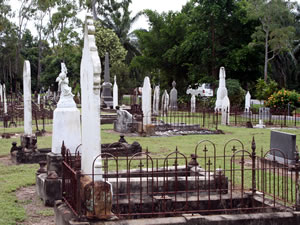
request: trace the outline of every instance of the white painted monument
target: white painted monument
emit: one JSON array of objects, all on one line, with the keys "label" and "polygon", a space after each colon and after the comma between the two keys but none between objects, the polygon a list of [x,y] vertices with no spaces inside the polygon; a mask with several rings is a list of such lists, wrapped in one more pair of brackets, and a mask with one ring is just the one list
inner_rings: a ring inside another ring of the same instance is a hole
[{"label": "white painted monument", "polygon": [[153,102],[153,114],[155,115],[159,115],[159,108],[160,92],[160,88],[158,84],[157,87],[156,85],[154,89]]},{"label": "white painted monument", "polygon": [[196,111],[196,97],[197,95],[201,95],[203,92],[202,87],[198,87],[198,89],[193,89],[189,87],[186,92],[187,94],[191,94],[191,113],[197,112]]},{"label": "white painted monument", "polygon": [[0,84],[0,100],[3,105],[3,88],[1,82]]},{"label": "white painted monument", "polygon": [[245,112],[249,112],[250,110],[251,95],[250,94],[248,90],[247,93],[245,97]]},{"label": "white painted monument", "polygon": [[41,98],[40,94],[38,94],[37,103],[39,106],[40,104],[40,96]]},{"label": "white painted monument", "polygon": [[217,99],[215,105],[215,110],[221,110],[222,108],[223,100],[227,95],[228,97],[228,90],[227,92],[225,77],[226,79],[225,68],[223,67],[221,67],[219,73],[219,87],[217,91]]},{"label": "white painted monument", "polygon": [[[101,66],[97,48],[95,41],[95,29],[91,15],[87,15],[85,20],[84,45],[80,69],[81,98],[82,112],[82,152],[81,163],[83,174],[92,174],[93,170],[93,161],[101,152],[100,118],[100,84],[101,80],[100,76],[101,72]],[[100,157],[95,161],[94,174],[102,174]],[[102,175],[94,176],[95,180],[102,180]]]},{"label": "white painted monument", "polygon": [[81,143],[80,115],[80,111],[77,109],[76,104],[73,99],[74,96],[71,91],[71,87],[69,87],[69,81],[67,75],[67,69],[64,63],[61,63],[61,72],[57,78],[58,86],[60,95],[57,107],[54,111],[53,122],[52,148],[52,152],[56,154],[60,154],[61,150],[62,142],[64,141],[65,146],[69,149],[71,153],[75,153],[76,149]]},{"label": "white painted monument", "polygon": [[230,121],[230,101],[228,97],[229,96],[225,96],[222,101],[222,105],[221,124],[224,125],[229,125]]},{"label": "white painted monument", "polygon": [[162,96],[162,101],[161,108],[163,116],[167,116],[169,105],[169,95],[167,91],[168,90],[165,90]]},{"label": "white painted monument", "polygon": [[116,106],[118,106],[118,87],[116,79],[116,76],[114,76],[114,80],[113,91],[113,109],[116,109]]},{"label": "white painted monument", "polygon": [[24,134],[27,135],[31,136],[32,134],[32,113],[31,94],[31,73],[30,62],[27,60],[24,61],[23,74],[23,88],[24,108]]},{"label": "white painted monument", "polygon": [[151,124],[151,93],[152,91],[149,77],[147,75],[144,79],[144,81],[142,91],[142,102],[143,120],[143,124],[144,126],[150,124]]},{"label": "white painted monument", "polygon": [[6,87],[4,83],[3,86],[3,98],[4,110],[4,114],[7,114],[7,104],[6,91]]}]

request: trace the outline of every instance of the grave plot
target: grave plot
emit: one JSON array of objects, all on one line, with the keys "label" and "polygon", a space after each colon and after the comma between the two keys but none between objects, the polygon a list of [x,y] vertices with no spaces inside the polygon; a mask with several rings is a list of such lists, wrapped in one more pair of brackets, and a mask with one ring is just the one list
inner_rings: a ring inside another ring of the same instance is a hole
[{"label": "grave plot", "polygon": [[[217,155],[215,143],[206,140],[198,143],[190,158],[177,149],[173,152],[165,156],[159,157],[148,152],[138,153],[131,157],[116,157],[107,153],[103,153],[94,159],[93,165],[95,169],[95,162],[101,159],[102,174],[96,174],[94,168],[91,174],[83,174],[80,170],[81,159],[80,155],[74,157],[68,152],[64,153],[63,170],[63,202],[56,202],[55,210],[57,218],[62,216],[60,209],[67,209],[78,220],[113,219],[117,220],[146,218],[179,217],[188,214],[207,215],[226,214],[245,215],[263,213],[291,212],[299,207],[299,192],[297,188],[299,180],[298,174],[299,168],[299,157],[297,157],[296,169],[291,171],[288,164],[277,165],[268,163],[265,155],[257,156],[254,139],[252,143],[251,151],[247,151],[239,140],[233,139],[224,145],[224,154]],[[100,183],[94,178],[101,175],[102,179]]]}]

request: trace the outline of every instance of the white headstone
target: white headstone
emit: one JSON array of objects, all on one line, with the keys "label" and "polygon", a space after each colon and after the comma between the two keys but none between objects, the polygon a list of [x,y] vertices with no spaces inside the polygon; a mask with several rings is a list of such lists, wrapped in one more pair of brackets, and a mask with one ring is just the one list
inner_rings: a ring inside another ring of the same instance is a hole
[{"label": "white headstone", "polygon": [[172,110],[176,110],[178,109],[177,104],[177,94],[176,83],[174,80],[172,83],[172,87],[173,87],[170,92],[170,109]]},{"label": "white headstone", "polygon": [[196,97],[197,95],[201,95],[203,92],[202,87],[198,87],[198,89],[193,89],[191,88],[187,89],[186,93],[189,94],[191,94],[191,111],[192,113],[196,112]]},{"label": "white headstone", "polygon": [[223,67],[221,67],[219,73],[219,87],[217,91],[217,99],[215,105],[215,110],[219,110],[222,109],[222,103],[225,96],[228,96],[228,92],[227,91],[225,77],[226,79],[225,68]]},{"label": "white headstone", "polygon": [[245,97],[245,111],[248,112],[250,111],[250,108],[251,96],[248,90],[247,93]]},{"label": "white headstone", "polygon": [[[87,15],[85,21],[84,44],[80,69],[81,96],[82,114],[82,156],[81,160],[82,170],[84,174],[92,174],[93,169],[92,167],[94,159],[101,153],[100,116],[100,82],[101,66],[97,48],[95,41],[95,28],[93,22],[92,15]],[[95,174],[101,174],[101,159],[96,160],[94,170]],[[103,176],[100,175],[93,177],[97,180],[101,180]]]},{"label": "white headstone", "polygon": [[146,125],[151,124],[151,86],[149,77],[146,76],[144,80],[144,82],[142,90],[142,102],[143,120],[143,125]]},{"label": "white headstone", "polygon": [[0,85],[0,100],[3,105],[3,89],[1,83]]},{"label": "white headstone", "polygon": [[39,106],[40,104],[40,96],[41,98],[40,94],[38,94],[37,103]]},{"label": "white headstone", "polygon": [[162,101],[161,108],[163,116],[167,116],[169,104],[169,95],[167,91],[168,90],[165,90],[162,96]]},{"label": "white headstone", "polygon": [[156,85],[154,89],[153,102],[153,113],[154,115],[158,115],[159,113],[159,106],[160,92],[160,88],[157,84],[157,87]]},{"label": "white headstone", "polygon": [[113,91],[113,107],[115,110],[117,105],[118,107],[118,86],[116,80],[116,76],[114,76],[114,80]]},{"label": "white headstone", "polygon": [[230,101],[228,97],[229,96],[225,96],[222,101],[222,113],[221,124],[224,125],[229,125],[230,121],[229,119],[230,117]]},{"label": "white headstone", "polygon": [[4,114],[7,114],[7,104],[6,91],[6,87],[4,83],[3,86],[3,96],[4,110]]},{"label": "white headstone", "polygon": [[75,103],[73,99],[73,95],[71,91],[71,87],[69,87],[69,81],[67,75],[67,68],[63,62],[61,65],[61,72],[56,80],[59,83],[58,88],[59,86],[60,97],[58,102],[57,107],[54,111],[53,121],[52,144],[52,152],[57,154],[61,153],[61,147],[63,140],[65,145],[70,151],[73,155],[75,153],[76,149],[81,143],[80,115],[80,111],[77,108]]},{"label": "white headstone", "polygon": [[27,135],[32,135],[32,114],[31,95],[31,73],[30,62],[27,60],[24,61],[23,74],[23,87],[24,107],[24,134]]}]

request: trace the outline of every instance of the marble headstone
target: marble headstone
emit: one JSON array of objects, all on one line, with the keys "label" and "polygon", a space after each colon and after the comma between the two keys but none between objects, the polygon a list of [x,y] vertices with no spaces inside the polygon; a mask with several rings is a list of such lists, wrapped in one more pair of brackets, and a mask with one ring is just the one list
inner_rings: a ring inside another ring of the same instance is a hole
[{"label": "marble headstone", "polygon": [[131,127],[133,120],[133,116],[127,111],[122,109],[118,109],[117,112],[117,119],[118,120],[114,121],[114,130],[118,132],[125,133],[131,132]]},{"label": "marble headstone", "polygon": [[162,96],[162,99],[161,108],[163,116],[167,116],[169,103],[169,95],[167,91],[168,90],[165,90]]},{"label": "marble headstone", "polygon": [[223,67],[221,67],[219,73],[219,86],[217,92],[217,99],[215,105],[215,110],[220,110],[222,109],[223,99],[227,96],[228,96],[227,88],[226,87],[226,83],[225,78],[226,80],[225,68]]},{"label": "marble headstone", "polygon": [[7,114],[7,104],[6,91],[6,87],[4,83],[3,86],[3,98],[4,110],[4,114]]},{"label": "marble headstone", "polygon": [[[100,122],[100,98],[101,66],[95,39],[95,29],[91,15],[87,15],[85,20],[84,37],[84,45],[80,69],[81,98],[82,112],[82,155],[81,160],[82,170],[84,174],[92,174],[93,170],[93,163],[97,156],[101,155],[101,145]],[[102,180],[101,159],[100,157],[95,161],[94,168],[94,174],[100,174],[94,176],[95,180]]]},{"label": "marble headstone", "polygon": [[156,85],[154,89],[153,100],[153,113],[154,115],[158,115],[159,113],[159,108],[160,92],[160,88],[157,84],[157,87]]},{"label": "marble headstone", "polygon": [[248,90],[247,93],[245,97],[245,112],[250,112],[250,108],[251,96]]},{"label": "marble headstone", "polygon": [[176,83],[174,80],[172,83],[172,87],[173,87],[170,92],[170,110],[177,110],[178,106],[177,108],[177,94]]},{"label": "marble headstone", "polygon": [[104,81],[102,85],[102,92],[101,96],[105,104],[108,108],[112,106],[113,106],[113,98],[111,93],[111,89],[112,85],[110,82],[110,74],[109,59],[109,55],[106,51],[105,58],[105,60]]},{"label": "marble headstone", "polygon": [[32,114],[31,95],[31,73],[30,62],[27,60],[24,61],[23,74],[23,86],[24,106],[24,134],[27,135],[31,136],[32,134]]},{"label": "marble headstone", "polygon": [[3,90],[1,82],[0,84],[0,100],[3,105]]},{"label": "marble headstone", "polygon": [[144,79],[144,82],[142,90],[142,102],[143,120],[143,124],[144,126],[150,124],[151,124],[151,93],[152,91],[149,77],[146,76]]},{"label": "marble headstone", "polygon": [[229,125],[230,121],[229,122],[230,116],[230,101],[228,97],[229,96],[225,96],[222,101],[222,105],[221,124],[224,125]]},{"label": "marble headstone", "polygon": [[114,80],[113,91],[113,109],[116,109],[116,106],[118,106],[118,87],[116,79],[116,76],[114,76]]}]

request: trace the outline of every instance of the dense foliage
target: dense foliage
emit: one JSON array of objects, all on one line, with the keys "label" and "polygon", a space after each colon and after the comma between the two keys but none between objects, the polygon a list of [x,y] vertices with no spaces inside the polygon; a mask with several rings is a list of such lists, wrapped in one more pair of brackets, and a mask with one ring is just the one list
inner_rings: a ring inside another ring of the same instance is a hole
[{"label": "dense foliage", "polygon": [[265,104],[268,107],[282,109],[288,109],[289,106],[290,108],[290,110],[294,110],[295,108],[300,106],[300,94],[294,91],[288,91],[284,89],[282,89],[277,92],[273,93],[268,99]]}]

